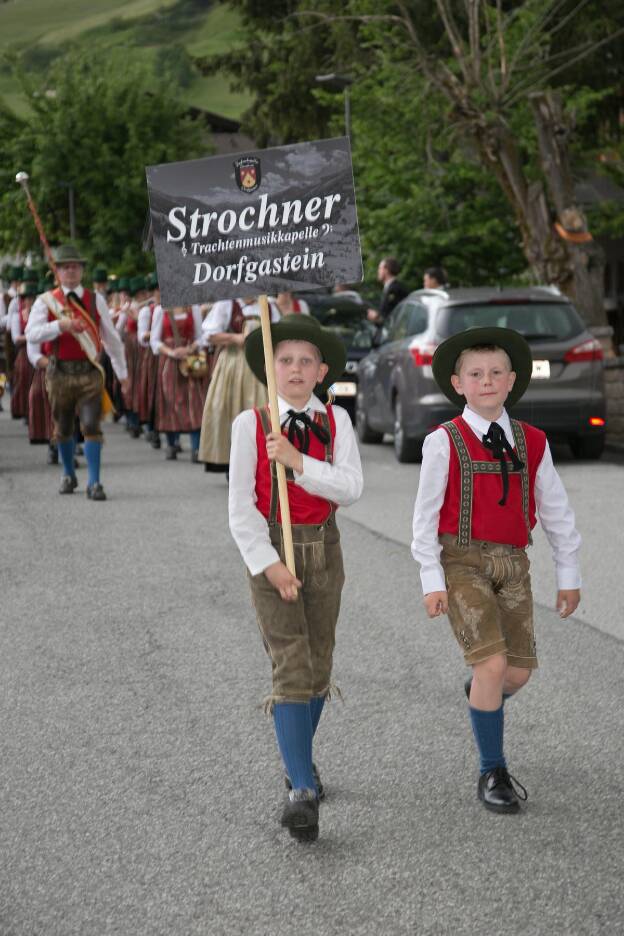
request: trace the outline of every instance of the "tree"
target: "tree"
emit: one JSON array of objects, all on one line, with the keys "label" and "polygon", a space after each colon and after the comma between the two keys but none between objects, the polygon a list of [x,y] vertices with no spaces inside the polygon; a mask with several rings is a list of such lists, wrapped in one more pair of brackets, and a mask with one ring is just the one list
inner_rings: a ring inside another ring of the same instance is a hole
[{"label": "tree", "polygon": [[[601,254],[594,241],[587,239],[587,219],[575,201],[570,155],[574,150],[574,110],[592,102],[582,115],[607,142],[620,134],[618,88],[624,80],[622,56],[609,51],[624,33],[620,5],[614,0],[603,1],[599,14],[589,0],[434,0],[348,0],[337,15],[324,0],[279,3],[281,16],[268,25],[268,9],[259,17],[254,0],[233,0],[248,24],[255,22],[261,31],[249,39],[255,70],[246,72],[246,52],[238,50],[238,77],[268,91],[271,126],[292,137],[304,129],[289,110],[275,107],[288,94],[284,78],[274,88],[268,78],[267,65],[278,50],[283,59],[298,50],[298,73],[309,80],[314,68],[331,63],[358,76],[387,76],[394,67],[405,77],[404,91],[392,103],[397,126],[403,122],[410,95],[427,93],[431,109],[437,109],[439,124],[446,124],[462,154],[471,156],[497,185],[509,206],[520,234],[523,253],[536,280],[554,283],[576,300],[589,323],[603,323]],[[582,84],[565,85],[572,75],[581,77]],[[347,39],[337,44],[338,29]],[[322,34],[324,45],[310,38]],[[316,49],[319,59],[309,58]],[[308,88],[304,100],[312,96]]]},{"label": "tree", "polygon": [[54,63],[44,87],[34,87],[24,74],[19,77],[32,105],[29,115],[20,120],[5,107],[0,107],[0,250],[12,252],[38,248],[38,239],[22,194],[14,182],[16,170],[29,172],[31,189],[51,243],[68,240],[67,185],[74,187],[77,243],[89,259],[107,263],[119,273],[147,270],[151,265],[149,257],[141,251],[141,238],[148,206],[144,166],[202,155],[207,151],[198,126],[190,123],[166,73],[158,76],[145,66],[125,61],[123,50],[116,57],[94,58],[92,53],[76,52]]}]

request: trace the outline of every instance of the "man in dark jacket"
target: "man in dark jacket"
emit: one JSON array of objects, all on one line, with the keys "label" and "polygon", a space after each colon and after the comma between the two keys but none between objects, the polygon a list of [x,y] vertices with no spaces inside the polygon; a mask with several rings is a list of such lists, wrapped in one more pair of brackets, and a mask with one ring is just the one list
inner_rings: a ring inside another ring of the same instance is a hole
[{"label": "man in dark jacket", "polygon": [[379,325],[383,324],[397,304],[408,295],[409,290],[397,278],[400,268],[399,262],[394,257],[386,257],[380,261],[377,274],[378,281],[382,283],[383,287],[379,310],[368,309],[367,316],[369,320]]}]

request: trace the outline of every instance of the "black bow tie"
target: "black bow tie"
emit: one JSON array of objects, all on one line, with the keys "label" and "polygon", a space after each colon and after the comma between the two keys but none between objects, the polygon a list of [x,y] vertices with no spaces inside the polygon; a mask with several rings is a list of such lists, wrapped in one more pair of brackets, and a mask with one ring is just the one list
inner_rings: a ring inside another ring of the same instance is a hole
[{"label": "black bow tie", "polygon": [[330,437],[327,431],[308,416],[306,412],[297,412],[292,409],[288,409],[288,419],[284,424],[284,428],[288,427],[288,441],[294,444],[296,438],[298,449],[304,454],[308,453],[310,441],[310,430],[325,446],[329,443]]},{"label": "black bow tie", "polygon": [[498,423],[495,422],[490,424],[487,434],[482,437],[483,445],[487,448],[491,450],[495,458],[499,459],[501,464],[502,484],[503,494],[502,499],[498,502],[501,506],[506,504],[509,487],[508,470],[508,463],[505,453],[509,454],[514,470],[520,470],[524,467],[524,463],[519,459],[515,451],[509,443],[502,428]]}]

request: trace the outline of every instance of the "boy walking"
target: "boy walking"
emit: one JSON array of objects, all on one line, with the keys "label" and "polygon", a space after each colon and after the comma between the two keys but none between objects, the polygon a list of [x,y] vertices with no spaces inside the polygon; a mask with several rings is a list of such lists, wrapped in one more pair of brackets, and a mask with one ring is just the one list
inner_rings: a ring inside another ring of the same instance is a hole
[{"label": "boy walking", "polygon": [[[309,316],[289,315],[271,326],[282,433],[271,433],[268,407],[245,410],[233,422],[230,458],[229,503],[230,528],[248,570],[252,598],[265,647],[271,659],[273,683],[269,703],[290,790],[281,821],[295,839],[313,842],[318,836],[318,801],[324,790],[312,759],[312,743],[330,686],[335,633],[344,578],[340,538],[335,516],[338,505],[348,506],[360,497],[363,483],[359,453],[349,417],[344,409],[323,404],[319,398],[344,371],[345,351],[342,342]],[[275,461],[286,467],[295,557],[296,577],[285,566]],[[261,330],[257,328],[245,341],[246,360],[257,378],[266,384]]]},{"label": "boy walking", "polygon": [[419,487],[414,511],[412,554],[420,564],[425,607],[430,618],[446,613],[473,677],[466,682],[470,718],[480,761],[478,796],[487,809],[503,813],[516,812],[527,791],[509,775],[503,750],[504,702],[526,684],[537,663],[533,624],[533,607],[526,545],[531,544],[531,531],[539,517],[554,554],[558,589],[556,605],[562,619],[573,613],[580,602],[579,537],[564,487],[554,467],[544,432],[510,418],[504,406],[512,406],[525,392],[532,375],[531,351],[523,337],[513,330],[493,327],[469,329],[446,340],[437,348],[432,364],[435,381],[447,397],[463,410],[462,415],[442,425],[425,439]]}]

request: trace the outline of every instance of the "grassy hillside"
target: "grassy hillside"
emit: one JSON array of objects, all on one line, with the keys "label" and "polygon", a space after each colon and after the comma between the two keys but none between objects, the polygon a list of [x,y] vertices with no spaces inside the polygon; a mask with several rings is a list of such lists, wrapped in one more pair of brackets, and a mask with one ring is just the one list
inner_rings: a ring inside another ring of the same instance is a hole
[{"label": "grassy hillside", "polygon": [[[56,4],[48,0],[9,0],[0,4],[0,53],[19,54],[30,74],[43,76],[48,65],[74,42],[110,52],[112,59],[117,59],[120,50],[136,59],[158,60],[165,55],[170,61],[178,49],[192,56],[206,56],[232,48],[240,41],[236,14],[225,4],[208,0],[68,0]],[[204,77],[188,67],[181,67],[180,82],[185,99],[191,104],[234,118],[239,117],[250,102],[248,97],[231,91],[226,76]],[[0,67],[0,95],[16,112],[23,112],[28,107],[6,65]]]}]

